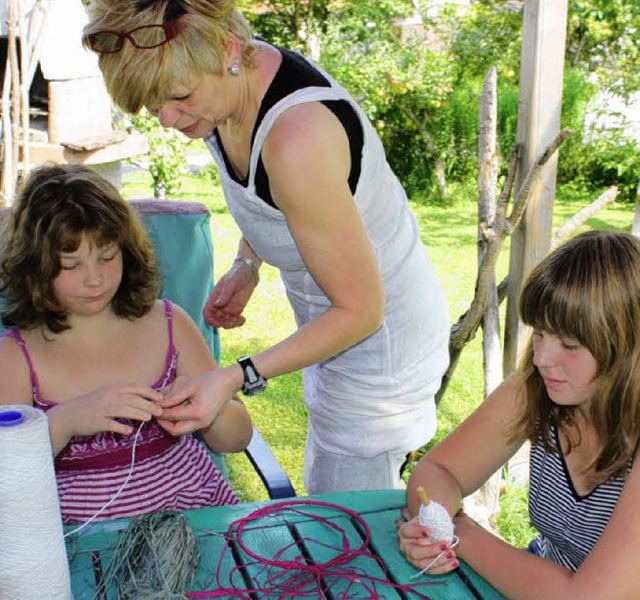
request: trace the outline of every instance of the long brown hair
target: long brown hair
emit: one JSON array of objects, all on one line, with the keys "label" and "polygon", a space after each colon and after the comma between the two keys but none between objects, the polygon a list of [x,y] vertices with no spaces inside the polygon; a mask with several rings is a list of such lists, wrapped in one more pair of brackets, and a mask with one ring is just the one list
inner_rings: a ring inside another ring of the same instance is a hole
[{"label": "long brown hair", "polygon": [[99,247],[113,243],[120,245],[123,259],[122,281],[111,303],[112,309],[116,315],[127,318],[139,318],[150,310],[159,294],[160,282],[156,266],[155,250],[142,223],[133,209],[125,202],[116,188],[98,173],[81,165],[45,165],[31,171],[10,213],[0,248],[0,289],[6,298],[6,307],[1,314],[5,325],[25,329],[31,329],[43,325],[53,332],[59,332],[69,328],[66,314],[55,296],[53,284],[61,269],[60,252],[74,252],[79,247],[83,234]]},{"label": "long brown hair", "polygon": [[[627,462],[633,455],[638,443],[640,428],[640,240],[629,234],[604,231],[590,231],[579,235],[558,248],[536,266],[526,281],[520,297],[519,308],[522,321],[533,328],[576,340],[590,351],[597,364],[597,390],[588,405],[588,417],[597,434],[598,446],[592,461],[585,469],[598,482],[615,475],[625,475]],[[533,442],[540,441],[550,450],[553,444],[548,435],[551,425],[563,426],[574,422],[575,407],[558,406],[549,399],[541,377],[533,363],[533,342],[529,341],[519,368],[525,409],[510,429],[513,439],[528,439]]]}]

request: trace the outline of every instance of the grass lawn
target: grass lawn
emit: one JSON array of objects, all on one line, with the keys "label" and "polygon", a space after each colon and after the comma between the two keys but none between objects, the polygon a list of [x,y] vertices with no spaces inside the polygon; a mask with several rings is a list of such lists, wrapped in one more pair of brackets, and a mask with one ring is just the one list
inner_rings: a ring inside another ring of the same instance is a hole
[{"label": "grass lawn", "polygon": [[[448,206],[411,204],[420,224],[422,236],[445,289],[454,322],[466,311],[473,295],[476,270],[477,209],[473,189],[467,198],[458,197]],[[289,475],[298,494],[303,496],[302,470],[306,429],[306,412],[302,395],[300,372],[270,380],[268,389],[258,397],[247,400],[247,406],[256,425]],[[261,282],[247,308],[247,323],[239,329],[221,332],[222,365],[230,364],[243,354],[253,354],[274,344],[294,330],[295,324],[277,271],[265,264],[261,271]],[[438,409],[438,431],[431,445],[443,437],[474,409],[482,399],[483,383],[481,333],[465,348],[445,396]],[[177,198],[199,201],[208,205],[212,212],[212,231],[215,249],[215,270],[218,275],[223,274],[235,258],[239,232],[227,210],[221,192],[204,169],[199,175],[186,179]],[[500,530],[508,540],[521,545],[530,535],[526,512],[526,493],[516,490],[504,496]],[[266,492],[246,457],[242,454],[228,457],[230,477],[242,500],[250,501],[267,499]],[[572,186],[565,186],[559,190],[554,211],[554,230],[595,198],[601,191],[591,192]],[[629,231],[633,217],[633,204],[613,204],[602,210],[578,230],[601,228]],[[138,172],[125,176],[124,193],[127,198],[152,195],[148,173]],[[508,240],[500,257],[498,268],[498,281],[508,272]]]}]

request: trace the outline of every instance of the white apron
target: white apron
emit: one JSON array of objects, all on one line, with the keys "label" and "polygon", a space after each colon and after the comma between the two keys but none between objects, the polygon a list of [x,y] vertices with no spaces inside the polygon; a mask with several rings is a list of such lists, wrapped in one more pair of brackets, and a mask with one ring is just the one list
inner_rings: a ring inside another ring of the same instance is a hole
[{"label": "white apron", "polygon": [[381,141],[367,117],[344,88],[323,72],[332,87],[306,87],[284,98],[268,111],[256,134],[251,154],[247,189],[229,176],[215,136],[211,134],[204,139],[217,164],[227,205],[244,236],[261,259],[279,269],[299,327],[326,311],[331,303],[307,269],[281,212],[255,195],[255,173],[263,143],[277,117],[288,108],[300,103],[328,100],[349,100],[359,116],[364,132],[362,169],[355,195],[355,201],[379,264],[385,289],[386,307],[383,325],[376,333],[334,357],[303,370],[304,394],[314,443],[329,452],[370,458],[384,452],[413,450],[429,442],[436,430],[434,394],[448,365],[448,347],[450,320],[445,296],[421,239],[417,222],[410,209],[403,189],[387,163]]}]

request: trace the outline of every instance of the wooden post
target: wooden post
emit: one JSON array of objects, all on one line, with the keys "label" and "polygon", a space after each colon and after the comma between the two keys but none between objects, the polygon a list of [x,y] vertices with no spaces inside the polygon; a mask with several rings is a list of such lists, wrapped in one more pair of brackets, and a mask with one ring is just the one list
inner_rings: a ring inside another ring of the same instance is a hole
[{"label": "wooden post", "polygon": [[[523,42],[520,75],[520,96],[518,117],[517,140],[522,149],[516,186],[517,191],[531,165],[558,133],[560,127],[568,0],[525,0],[523,11]],[[517,302],[522,282],[533,267],[548,254],[551,239],[552,215],[557,167],[557,155],[550,159],[545,166],[529,200],[523,221],[513,234],[511,244],[508,297],[504,346],[504,374],[509,374],[513,369],[523,342],[524,333],[520,325],[517,310]]]},{"label": "wooden post", "polygon": [[[3,152],[2,157],[2,172],[0,189],[0,206],[12,204],[21,162],[23,176],[30,170],[29,161],[31,140],[30,142],[29,92],[40,56],[40,46],[41,32],[51,0],[35,0],[30,10],[29,20],[26,18],[24,2],[20,0],[8,0],[8,48],[2,97],[2,131],[0,138]],[[18,53],[18,38],[20,52]]]},{"label": "wooden post", "polygon": [[[482,263],[483,253],[488,252],[487,242],[483,238],[488,229],[495,226],[497,203],[498,166],[497,143],[497,71],[495,65],[487,71],[482,92],[480,112],[480,131],[478,149],[478,224],[478,269]],[[503,381],[500,336],[499,303],[494,269],[491,275],[485,311],[482,319],[484,372],[484,397],[488,395]],[[501,469],[495,473],[475,492],[464,499],[465,511],[485,528],[495,531],[497,518],[500,510],[499,500],[502,477]]]},{"label": "wooden post", "polygon": [[[481,98],[479,147],[478,156],[478,221],[479,225],[478,238],[478,266],[482,261],[482,254],[487,248],[482,246],[483,229],[494,226],[496,215],[498,172],[497,137],[497,70],[494,65],[487,72]],[[482,322],[483,334],[484,382],[484,393],[486,398],[503,380],[501,353],[499,310],[499,305],[495,274],[492,273],[487,302]]]},{"label": "wooden post", "polygon": [[[5,131],[5,141],[12,144],[12,160],[10,167],[9,175],[11,178],[11,183],[7,187],[6,197],[11,203],[17,180],[18,172],[18,163],[20,159],[20,102],[21,98],[20,89],[20,78],[18,62],[17,35],[17,11],[16,0],[9,0],[9,8],[8,15],[9,21],[8,52],[8,67],[10,64],[11,80],[9,96],[10,100],[10,115],[12,127],[10,131]],[[9,135],[12,140],[9,142]]]}]

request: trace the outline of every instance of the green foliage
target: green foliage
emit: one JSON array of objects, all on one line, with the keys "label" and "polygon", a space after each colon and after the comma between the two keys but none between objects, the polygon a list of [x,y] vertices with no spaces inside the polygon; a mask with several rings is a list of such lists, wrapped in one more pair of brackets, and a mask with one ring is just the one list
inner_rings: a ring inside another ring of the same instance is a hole
[{"label": "green foliage", "polygon": [[[495,65],[498,73],[498,149],[504,167],[516,137],[523,13],[502,0],[476,0],[465,13],[441,4],[436,22],[427,18],[429,3],[398,0],[367,2],[356,0],[269,0],[260,3],[244,0],[242,7],[259,34],[272,41],[301,51],[315,60],[349,90],[378,129],[392,167],[411,196],[431,200],[441,198],[443,192],[436,177],[446,178],[447,185],[476,179],[478,120],[481,88],[488,68]],[[628,93],[639,88],[637,35],[640,27],[638,0],[570,0],[565,87],[563,102],[563,127],[574,129],[574,135],[562,148],[558,174],[562,181],[593,178],[598,185],[624,184],[626,198],[633,194],[630,183],[635,174],[633,147],[621,138],[583,144],[584,115],[595,88],[589,76],[596,75],[601,85]],[[403,19],[415,17],[418,10],[423,22],[418,28],[402,25]]]},{"label": "green foliage", "polygon": [[[378,129],[393,167],[408,188],[423,193],[432,170],[450,144],[449,132],[440,124],[445,114],[441,109],[450,93],[455,75],[446,56],[432,48],[421,35],[402,35],[410,32],[401,28],[400,19],[412,15],[415,10],[413,3],[406,0],[386,0],[374,3],[351,0],[340,2],[330,0],[324,3],[282,2],[267,2],[273,12],[249,17],[258,31],[267,38],[272,31],[278,42],[301,50],[313,58],[348,89]],[[316,15],[322,15],[321,22]]]},{"label": "green foliage", "polygon": [[508,160],[512,148],[516,141],[519,98],[519,89],[515,82],[498,80],[498,127],[497,125],[498,135],[497,144],[501,158]]},{"label": "green foliage", "polygon": [[500,506],[501,510],[497,520],[497,529],[508,543],[520,548],[526,548],[530,542],[538,536],[537,532],[530,522],[528,511],[528,488],[511,486],[507,485],[505,492],[500,498]]},{"label": "green foliage", "polygon": [[[353,45],[362,44],[367,45],[396,19],[412,10],[412,3],[408,0],[380,0],[374,3],[355,0],[268,0],[259,3],[262,10],[249,10],[244,12],[256,31],[271,42],[300,51],[315,58],[318,43],[322,46],[321,52],[326,51],[326,46],[340,40],[347,40],[347,53]],[[244,1],[242,5],[254,5],[258,3]],[[343,32],[336,37],[336,30]],[[366,50],[362,46],[360,53]],[[370,30],[373,25],[376,31]]]},{"label": "green foliage", "polygon": [[590,82],[584,69],[570,68],[565,71],[563,91],[561,123],[561,127],[571,129],[574,134],[561,146],[558,174],[558,180],[563,181],[569,181],[581,177],[584,170],[585,154],[584,123],[588,108],[597,91],[597,86]]},{"label": "green foliage", "polygon": [[456,16],[451,23],[451,32],[449,43],[453,57],[462,65],[461,78],[484,78],[486,72],[492,65],[497,67],[499,80],[509,80],[517,83],[519,71],[521,48],[522,13],[505,6],[504,0],[482,0],[472,4],[468,12],[461,16]]},{"label": "green foliage", "polygon": [[131,120],[134,127],[141,133],[146,134],[150,148],[148,168],[152,178],[155,198],[162,198],[166,196],[174,196],[180,189],[182,177],[186,174],[186,143],[183,136],[173,129],[163,128],[158,119],[144,109],[140,114],[132,116]]},{"label": "green foliage", "polygon": [[[430,21],[423,15],[423,27],[404,30],[402,40],[389,29],[390,38],[381,36],[367,45],[366,59],[361,63],[351,57],[347,62],[343,56],[345,43],[332,45],[322,56],[324,68],[336,75],[357,98],[365,98],[363,106],[376,125],[383,141],[390,164],[411,196],[442,200],[443,190],[435,186],[436,172],[449,181],[475,180],[477,169],[478,118],[481,92],[486,70],[499,59],[499,93],[517,89],[516,73],[520,49],[520,14],[509,10],[496,10],[498,3],[494,1],[473,4],[467,14],[459,14],[455,11],[441,11],[437,22]],[[516,102],[507,105],[514,110],[501,122],[515,131],[517,115],[517,91]],[[342,27],[343,31],[349,22],[345,17]],[[510,152],[511,142],[505,153]]]},{"label": "green foliage", "polygon": [[218,170],[216,164],[211,164],[206,166],[201,169],[196,173],[196,177],[205,185],[213,187],[220,187],[220,178]]},{"label": "green foliage", "polygon": [[572,65],[579,66],[597,75],[599,81],[605,88],[614,90],[626,96],[632,92],[640,90],[640,80],[637,76],[639,69],[640,50],[638,44],[638,35],[640,31],[640,3],[636,0],[570,0],[569,5],[567,52],[568,59]]},{"label": "green foliage", "polygon": [[572,129],[574,133],[561,148],[558,175],[559,182],[584,181],[590,186],[605,186],[618,185],[622,193],[618,200],[635,201],[636,186],[640,176],[640,150],[636,141],[625,135],[622,123],[615,123],[616,115],[607,107],[607,114],[611,124],[605,131],[598,131],[593,125],[590,130],[586,130],[585,121],[588,110],[595,111],[599,88],[589,80],[587,72],[581,68],[568,68],[565,73],[562,112],[562,127]]},{"label": "green foliage", "polygon": [[635,202],[637,186],[640,179],[640,150],[636,141],[631,139],[626,139],[618,142],[605,138],[599,138],[585,147],[586,162],[584,170],[586,176],[593,184],[617,185],[621,190],[620,200]]}]

